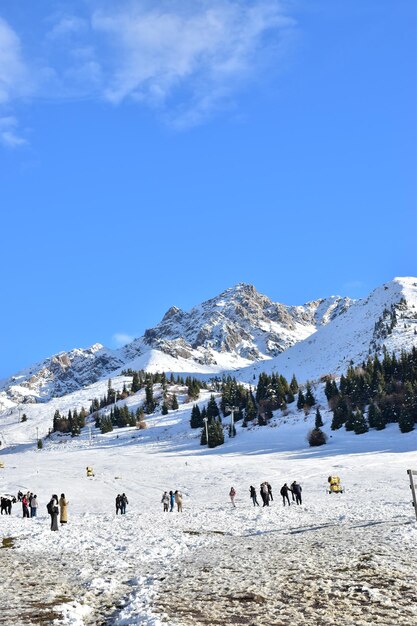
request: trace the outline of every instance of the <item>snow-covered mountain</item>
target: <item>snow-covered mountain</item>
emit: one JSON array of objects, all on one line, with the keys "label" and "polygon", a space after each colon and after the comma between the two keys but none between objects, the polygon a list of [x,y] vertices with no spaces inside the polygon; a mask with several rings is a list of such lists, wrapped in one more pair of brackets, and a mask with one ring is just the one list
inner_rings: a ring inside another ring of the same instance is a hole
[{"label": "snow-covered mountain", "polygon": [[354,302],[344,314],[335,318],[328,324],[318,329],[316,333],[291,347],[283,353],[265,363],[251,366],[239,372],[239,377],[245,380],[252,380],[258,371],[277,371],[285,376],[291,376],[294,372],[300,381],[315,380],[326,374],[343,374],[351,361],[355,365],[361,364],[369,355],[382,354],[384,349],[397,353],[417,345],[417,279],[412,277],[395,279],[375,289],[368,297]]},{"label": "snow-covered mountain", "polygon": [[267,297],[257,292],[253,286],[242,283],[186,312],[172,306],[157,326],[146,331],[144,335],[119,350],[111,350],[98,343],[87,349],[77,349],[55,355],[20,372],[3,381],[0,388],[6,390],[8,399],[17,402],[34,402],[64,395],[81,388],[124,368],[145,369],[153,371],[199,372],[209,374],[244,367],[256,361],[273,357],[315,332],[317,328],[328,323],[346,311],[352,303],[351,299],[335,296],[310,302],[303,306],[288,306],[273,302]]},{"label": "snow-covered mountain", "polygon": [[337,296],[316,300],[301,306],[288,306],[274,302],[250,285],[242,283],[199,305],[187,312],[171,306],[158,325],[145,331],[144,335],[118,350],[111,350],[98,343],[87,349],[77,349],[56,355],[15,374],[0,384],[0,401],[6,407],[8,403],[45,401],[83,388],[101,379],[116,375],[126,368],[206,374],[216,374],[226,371],[235,371],[239,378],[250,381],[257,372],[275,370],[289,377],[294,373],[300,381],[317,378],[328,373],[342,373],[351,361],[359,363],[385,346],[388,350],[397,352],[417,344],[417,278],[397,278],[372,292],[367,298],[355,301]]},{"label": "snow-covered mountain", "polygon": [[299,341],[309,336],[319,328],[346,311],[352,303],[350,299],[336,296],[307,303],[303,306],[288,306],[271,301],[268,297],[259,293],[252,285],[241,283],[236,286],[186,312],[172,306],[157,326],[146,331],[144,336],[127,345],[123,352],[126,360],[130,360],[152,348],[159,350],[176,358],[189,359],[203,365],[215,366],[226,369],[276,356]]}]

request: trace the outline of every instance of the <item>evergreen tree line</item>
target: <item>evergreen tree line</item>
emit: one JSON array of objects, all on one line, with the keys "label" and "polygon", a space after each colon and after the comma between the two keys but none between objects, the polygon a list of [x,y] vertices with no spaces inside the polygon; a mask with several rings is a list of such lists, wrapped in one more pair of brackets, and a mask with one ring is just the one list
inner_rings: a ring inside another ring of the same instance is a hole
[{"label": "evergreen tree line", "polygon": [[73,411],[69,410],[67,416],[62,416],[57,408],[53,418],[53,432],[70,433],[72,436],[76,436],[80,434],[80,430],[85,426],[85,421],[88,414],[85,408],[83,406],[79,413],[75,408]]},{"label": "evergreen tree line", "polygon": [[400,356],[390,355],[385,349],[382,361],[378,356],[371,357],[359,367],[349,366],[346,375],[342,375],[338,386],[334,380],[327,380],[325,388],[326,397],[333,412],[331,428],[335,430],[343,426],[347,429],[359,434],[366,432],[371,428],[381,430],[385,428],[387,423],[397,422],[402,433],[414,430],[414,426],[417,421],[417,350],[414,346],[410,352],[402,352]]}]

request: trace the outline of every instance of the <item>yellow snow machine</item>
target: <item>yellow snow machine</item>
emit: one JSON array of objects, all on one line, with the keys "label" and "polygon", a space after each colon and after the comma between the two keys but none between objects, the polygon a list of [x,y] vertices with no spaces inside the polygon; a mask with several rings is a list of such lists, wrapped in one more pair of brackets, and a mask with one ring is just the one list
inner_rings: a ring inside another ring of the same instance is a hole
[{"label": "yellow snow machine", "polygon": [[342,493],[345,491],[344,490],[341,484],[339,476],[330,476],[328,477],[329,489],[329,494],[334,493]]}]

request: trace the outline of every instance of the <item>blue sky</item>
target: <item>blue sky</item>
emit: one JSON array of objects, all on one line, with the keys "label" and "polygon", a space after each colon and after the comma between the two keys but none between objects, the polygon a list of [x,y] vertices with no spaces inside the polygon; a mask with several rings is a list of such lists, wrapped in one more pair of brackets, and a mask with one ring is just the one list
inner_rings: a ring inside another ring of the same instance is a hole
[{"label": "blue sky", "polygon": [[0,377],[54,353],[99,342],[115,348],[124,336],[137,336],[158,321],[172,303],[186,309],[241,281],[249,282],[275,300],[294,305],[335,293],[360,298],[376,286],[396,276],[416,274],[416,5],[414,0],[300,0],[296,1],[230,0],[111,1],[91,0],[19,2],[6,0],[0,4],[0,174],[2,299],[0,329]]}]

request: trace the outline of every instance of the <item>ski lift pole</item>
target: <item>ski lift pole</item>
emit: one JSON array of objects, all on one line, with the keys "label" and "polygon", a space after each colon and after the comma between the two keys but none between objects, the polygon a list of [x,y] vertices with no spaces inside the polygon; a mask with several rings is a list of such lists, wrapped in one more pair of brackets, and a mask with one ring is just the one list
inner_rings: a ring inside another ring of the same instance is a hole
[{"label": "ski lift pole", "polygon": [[410,488],[412,492],[413,501],[412,504],[414,507],[415,515],[417,521],[417,498],[416,485],[413,477],[417,475],[417,471],[410,469],[406,471],[409,476],[410,482]]}]

